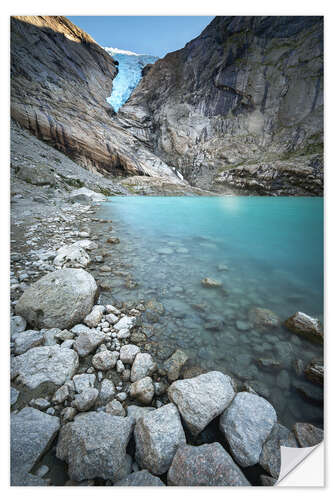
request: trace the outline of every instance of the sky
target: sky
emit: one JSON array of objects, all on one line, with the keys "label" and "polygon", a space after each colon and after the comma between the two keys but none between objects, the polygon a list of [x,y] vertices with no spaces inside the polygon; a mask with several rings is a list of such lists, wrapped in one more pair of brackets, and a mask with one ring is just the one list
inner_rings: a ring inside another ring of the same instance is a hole
[{"label": "sky", "polygon": [[141,54],[153,55],[159,57],[163,57],[168,53],[183,48],[186,43],[198,36],[211,21],[214,16],[67,16],[72,22],[85,31],[98,43],[104,47],[111,47],[129,50]]}]

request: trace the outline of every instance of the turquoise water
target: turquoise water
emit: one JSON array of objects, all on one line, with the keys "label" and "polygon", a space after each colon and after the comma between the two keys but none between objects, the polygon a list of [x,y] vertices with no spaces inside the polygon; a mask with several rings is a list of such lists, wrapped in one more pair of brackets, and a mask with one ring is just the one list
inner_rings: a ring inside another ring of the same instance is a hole
[{"label": "turquoise water", "polygon": [[[231,374],[240,381],[251,383],[255,389],[270,400],[278,410],[280,420],[289,426],[298,420],[322,424],[321,389],[295,372],[295,360],[300,360],[306,365],[311,359],[322,356],[321,347],[288,332],[283,326],[263,332],[250,326],[245,332],[237,327],[237,321],[248,323],[249,311],[256,306],[270,309],[283,320],[299,310],[323,320],[323,200],[319,198],[230,197],[112,197],[100,208],[99,217],[113,219],[116,231],[111,232],[120,238],[121,244],[113,246],[111,263],[124,266],[138,286],[130,290],[125,287],[125,280],[111,274],[113,298],[119,301],[154,298],[164,306],[165,314],[154,320],[151,341],[185,350],[197,365],[210,369],[220,369]],[[258,358],[268,358],[281,362],[278,371],[263,370],[257,363]],[[222,282],[222,287],[206,289],[200,282],[205,276]],[[143,317],[144,326],[150,323],[149,317]]]}]

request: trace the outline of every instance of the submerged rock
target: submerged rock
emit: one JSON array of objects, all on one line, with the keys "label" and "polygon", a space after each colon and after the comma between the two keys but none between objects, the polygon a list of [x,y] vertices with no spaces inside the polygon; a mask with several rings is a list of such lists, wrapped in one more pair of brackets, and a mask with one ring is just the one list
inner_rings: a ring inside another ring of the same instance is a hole
[{"label": "submerged rock", "polygon": [[38,329],[45,328],[53,328],[68,329],[81,322],[87,314],[92,308],[96,297],[97,287],[95,280],[89,273],[81,269],[66,269],[53,272],[46,275],[34,283],[25,291],[16,304],[16,313],[24,317],[31,326]]},{"label": "submerged rock", "polygon": [[278,327],[280,323],[279,317],[272,311],[268,309],[262,308],[257,307],[250,310],[249,313],[249,321],[256,327],[263,330],[274,328]]},{"label": "submerged rock", "polygon": [[295,314],[287,319],[284,324],[292,332],[304,337],[317,343],[323,343],[324,334],[322,325],[319,319],[313,318],[309,316],[302,312],[296,312]]},{"label": "submerged rock", "polygon": [[191,379],[179,380],[170,385],[168,391],[169,399],[176,404],[183,419],[189,429],[193,435],[199,434],[209,423],[226,409],[233,399],[235,394],[230,377],[218,371],[213,371],[198,376]]},{"label": "submerged rock", "polygon": [[213,443],[199,446],[184,445],[179,447],[175,455],[168,473],[168,485],[179,486],[250,486],[250,484],[239,467],[235,463],[230,456],[219,443]]},{"label": "submerged rock", "polygon": [[134,433],[136,445],[136,460],[140,467],[148,470],[154,474],[159,475],[164,474],[169,468],[178,447],[182,444],[186,443],[185,435],[177,408],[174,404],[170,403],[138,419],[135,428]]},{"label": "submerged rock", "polygon": [[324,371],[323,360],[312,360],[307,366],[304,371],[305,374],[307,378],[311,381],[322,385],[324,381]]},{"label": "submerged rock", "polygon": [[181,370],[184,365],[189,358],[187,354],[183,350],[177,349],[172,355],[171,357],[167,359],[164,363],[164,369],[167,371],[167,375],[170,382],[172,382],[178,379],[180,375]]},{"label": "submerged rock", "polygon": [[237,462],[243,467],[248,467],[257,464],[262,450],[262,447],[277,420],[277,416],[275,410],[269,402],[259,396],[246,392],[240,392],[235,397],[231,404],[220,417],[220,429],[225,435],[230,447],[232,454]]},{"label": "submerged rock", "polygon": [[75,417],[74,421],[67,424],[61,429],[57,446],[56,454],[58,458],[68,463],[68,471],[70,478],[77,481],[81,481],[86,479],[101,478],[115,482],[121,479],[127,475],[127,467],[126,448],[132,433],[134,425],[134,420],[127,417],[120,417],[109,415],[104,412],[92,412],[80,414]]},{"label": "submerged rock", "polygon": [[18,414],[11,413],[11,439],[10,446],[11,468],[11,486],[19,486],[29,484],[33,485],[33,475],[30,483],[28,474],[41,457],[48,449],[56,435],[60,426],[60,422],[58,417],[52,416],[33,408],[24,407]]},{"label": "submerged rock", "polygon": [[201,283],[202,285],[207,288],[214,288],[221,287],[222,285],[222,283],[220,281],[207,277],[203,279],[202,278]]}]

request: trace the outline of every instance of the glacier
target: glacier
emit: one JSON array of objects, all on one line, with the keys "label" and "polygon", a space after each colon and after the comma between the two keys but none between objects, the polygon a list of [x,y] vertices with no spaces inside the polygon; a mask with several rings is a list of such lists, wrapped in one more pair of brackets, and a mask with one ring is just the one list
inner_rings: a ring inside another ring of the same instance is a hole
[{"label": "glacier", "polygon": [[112,105],[115,111],[118,112],[119,108],[126,102],[142,77],[142,69],[148,64],[152,64],[159,58],[151,55],[138,54],[127,50],[125,50],[109,47],[104,47],[104,49],[119,63],[118,68],[119,71],[113,82],[113,87],[111,96],[107,98],[107,102]]}]

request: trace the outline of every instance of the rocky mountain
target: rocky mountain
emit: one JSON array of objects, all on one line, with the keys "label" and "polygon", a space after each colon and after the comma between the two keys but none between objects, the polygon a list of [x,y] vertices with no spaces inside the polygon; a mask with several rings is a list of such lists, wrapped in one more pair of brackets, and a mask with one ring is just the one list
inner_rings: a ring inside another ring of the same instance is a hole
[{"label": "rocky mountain", "polygon": [[11,18],[11,116],[15,121],[41,139],[67,155],[77,163],[92,171],[98,171],[108,176],[149,175],[166,178],[175,183],[182,183],[176,174],[148,148],[117,122],[114,111],[106,100],[111,94],[113,80],[117,74],[117,66],[111,56],[105,51],[88,35],[62,16],[20,16]]},{"label": "rocky mountain", "polygon": [[105,47],[105,51],[109,53],[118,64],[118,73],[113,82],[112,94],[107,100],[115,110],[117,112],[122,105],[127,101],[131,94],[138,84],[143,75],[144,68],[148,65],[152,65],[158,59],[156,56],[137,54],[133,52],[115,48]]},{"label": "rocky mountain", "polygon": [[182,49],[167,55],[153,65],[118,114],[120,122],[137,138],[146,142],[162,160],[178,169],[191,184],[217,191],[225,190],[226,185],[242,192],[266,194],[322,195],[323,186],[323,17],[283,16],[216,17],[200,36],[190,42]]}]

